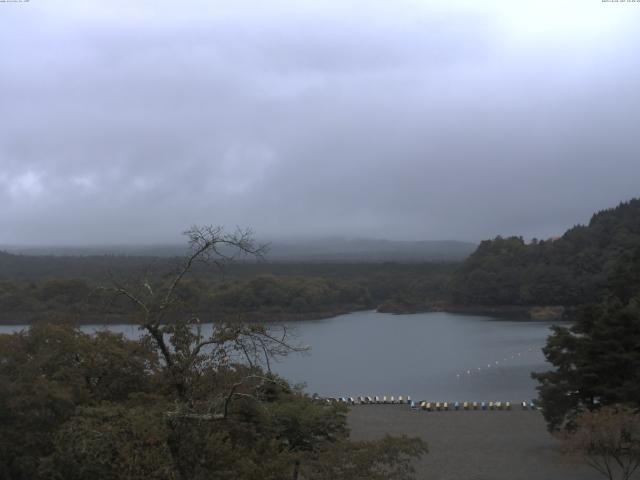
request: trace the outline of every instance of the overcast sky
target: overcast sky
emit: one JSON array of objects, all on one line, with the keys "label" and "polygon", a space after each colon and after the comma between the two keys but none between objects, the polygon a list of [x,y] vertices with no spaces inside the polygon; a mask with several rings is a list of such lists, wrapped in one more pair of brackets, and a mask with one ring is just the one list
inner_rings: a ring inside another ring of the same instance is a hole
[{"label": "overcast sky", "polygon": [[442,239],[479,240],[500,234],[545,237],[559,234],[572,225],[587,222],[592,212],[640,195],[640,3],[608,3],[598,0],[416,1],[258,1],[119,0],[89,1],[31,0],[27,3],[0,3],[0,244],[53,244],[166,243],[180,240],[180,232],[192,224],[250,225],[263,238],[336,235],[398,239]]}]

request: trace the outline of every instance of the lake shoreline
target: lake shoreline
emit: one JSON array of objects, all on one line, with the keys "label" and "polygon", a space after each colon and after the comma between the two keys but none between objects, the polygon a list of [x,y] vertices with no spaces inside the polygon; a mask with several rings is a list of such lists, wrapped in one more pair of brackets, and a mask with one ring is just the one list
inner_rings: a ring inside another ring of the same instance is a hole
[{"label": "lake shoreline", "polygon": [[[235,312],[218,312],[198,315],[203,323],[210,323],[216,320],[222,319],[226,321],[243,321],[253,323],[275,323],[322,320],[351,313],[373,311],[397,315],[439,312],[477,316],[487,316],[512,320],[533,321],[566,321],[575,309],[561,306],[465,306],[447,305],[393,308],[381,304],[377,307],[371,307],[354,306],[314,312],[273,312],[257,311]],[[89,325],[109,325],[136,324],[135,314],[95,314],[67,313],[45,314],[37,312],[16,312],[9,314],[0,314],[0,325],[5,326],[29,325],[40,322],[59,323],[69,323],[80,326]]]},{"label": "lake shoreline", "polygon": [[[38,322],[57,323],[70,323],[77,326],[96,325],[112,325],[137,324],[136,315],[132,314],[96,314],[62,313],[53,315],[27,312],[0,315],[0,326],[27,326]],[[242,321],[252,323],[276,323],[321,320],[351,313],[370,311],[376,311],[375,308],[348,308],[334,309],[326,311],[297,313],[291,312],[259,312],[255,311],[243,312],[232,312],[200,314],[196,315],[201,319],[201,323],[211,323],[218,320],[232,321]],[[193,314],[175,314],[174,319],[180,317],[193,317]],[[168,321],[162,323],[172,323]]]},{"label": "lake shoreline", "polygon": [[440,312],[479,316],[477,315],[502,318],[506,317],[512,320],[545,321],[559,321],[566,320],[575,309],[562,306],[553,305],[547,306],[530,305],[528,306],[506,305],[493,306],[477,305],[470,306],[450,305],[420,306],[406,306],[394,308],[383,305],[378,307],[377,311],[382,313],[401,314],[407,314]]}]

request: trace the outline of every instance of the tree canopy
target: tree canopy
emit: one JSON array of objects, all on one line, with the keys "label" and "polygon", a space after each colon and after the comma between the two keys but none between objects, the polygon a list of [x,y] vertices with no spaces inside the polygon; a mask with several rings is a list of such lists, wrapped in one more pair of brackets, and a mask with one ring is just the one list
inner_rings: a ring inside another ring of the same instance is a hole
[{"label": "tree canopy", "polygon": [[543,350],[547,359],[556,369],[552,371],[532,374],[539,383],[539,391],[544,414],[550,429],[573,428],[576,420],[583,412],[610,405],[627,405],[640,408],[640,247],[633,248],[630,243],[628,249],[620,251],[618,258],[610,258],[607,263],[607,278],[600,294],[592,299],[592,303],[581,307],[576,314],[570,327],[555,327]]},{"label": "tree canopy", "polygon": [[572,227],[559,238],[539,241],[535,239],[527,244],[522,237],[497,237],[493,240],[483,241],[477,249],[454,274],[450,287],[453,303],[461,305],[553,305],[576,306],[588,304],[602,300],[611,286],[611,279],[615,277],[626,278],[631,274],[627,261],[640,256],[640,199],[633,199],[612,209],[604,210],[593,215],[588,225]]},{"label": "tree canopy", "polygon": [[585,308],[571,327],[555,327],[543,350],[548,361],[554,366],[555,370],[532,374],[538,380],[541,403],[549,428],[553,430],[565,427],[571,428],[576,418],[584,411],[596,409],[603,405],[613,405],[620,404],[640,407],[640,321],[640,303],[635,299],[625,306],[616,298],[606,303]]}]

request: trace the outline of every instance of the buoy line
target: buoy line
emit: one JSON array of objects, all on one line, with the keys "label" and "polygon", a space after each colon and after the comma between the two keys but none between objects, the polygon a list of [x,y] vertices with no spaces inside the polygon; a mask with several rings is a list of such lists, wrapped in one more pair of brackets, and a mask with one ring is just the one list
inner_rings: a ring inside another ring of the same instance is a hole
[{"label": "buoy line", "polygon": [[472,370],[471,368],[464,370],[460,373],[456,373],[456,378],[459,380],[465,377],[470,377],[478,374],[493,368],[495,372],[495,370],[501,366],[507,364],[510,360],[514,360],[520,358],[524,355],[526,355],[534,350],[533,347],[529,347],[527,350],[516,352],[509,357],[509,356],[503,358],[502,364],[500,360],[495,360],[491,362],[487,363],[486,368],[484,365],[475,367]]}]

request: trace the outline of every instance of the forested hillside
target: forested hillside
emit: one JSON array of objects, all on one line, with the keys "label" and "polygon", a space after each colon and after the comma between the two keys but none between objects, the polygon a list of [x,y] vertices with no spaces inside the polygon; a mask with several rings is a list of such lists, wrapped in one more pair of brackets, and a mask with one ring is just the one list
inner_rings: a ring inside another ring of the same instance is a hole
[{"label": "forested hillside", "polygon": [[478,248],[455,273],[450,285],[452,301],[459,305],[556,305],[573,306],[597,302],[614,289],[617,296],[629,297],[637,284],[639,275],[637,268],[640,264],[640,199],[633,199],[614,208],[601,211],[593,215],[588,225],[573,227],[558,239],[534,240],[527,244],[521,237],[497,238],[482,242]]}]

